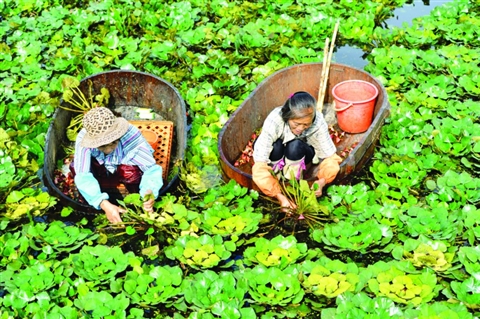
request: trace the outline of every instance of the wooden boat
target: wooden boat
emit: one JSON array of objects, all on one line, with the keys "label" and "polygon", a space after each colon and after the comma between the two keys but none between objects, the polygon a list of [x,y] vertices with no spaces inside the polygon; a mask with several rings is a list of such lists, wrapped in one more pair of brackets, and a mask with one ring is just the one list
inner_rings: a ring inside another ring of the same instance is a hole
[{"label": "wooden boat", "polygon": [[[235,163],[251,138],[253,132],[262,127],[263,122],[272,109],[283,104],[292,92],[305,91],[318,98],[320,78],[322,71],[322,63],[306,63],[292,66],[278,71],[265,79],[258,86],[246,99],[231,116],[222,129],[219,135],[218,146],[220,157],[220,162],[225,180],[235,179],[242,186],[258,190],[251,177],[251,165],[235,166]],[[337,153],[341,154],[344,150],[349,150],[349,154],[340,165],[340,171],[335,180],[334,184],[345,184],[357,173],[372,156],[380,134],[381,128],[390,112],[390,104],[384,87],[377,79],[365,71],[341,64],[331,62],[323,112],[328,124],[339,130],[335,115],[331,116],[333,99],[331,89],[338,83],[349,80],[362,80],[371,83],[377,88],[379,93],[375,103],[373,120],[368,130],[363,133],[353,134],[346,133],[337,145]]]},{"label": "wooden boat", "polygon": [[[152,114],[157,118],[170,124],[173,128],[170,138],[168,166],[170,172],[168,176],[164,176],[164,184],[160,192],[160,196],[168,190],[178,181],[178,170],[172,169],[173,164],[179,160],[183,160],[186,148],[187,126],[185,102],[176,88],[168,82],[151,74],[136,71],[120,70],[99,73],[85,78],[80,81],[80,89],[88,98],[91,86],[93,96],[99,94],[102,88],[107,88],[111,96],[107,106],[127,119],[132,121],[131,113],[140,108],[153,110]],[[62,205],[73,207],[77,211],[88,213],[99,212],[86,203],[73,199],[62,192],[55,183],[55,171],[59,162],[67,156],[63,147],[73,144],[66,138],[66,132],[71,119],[76,113],[58,107],[47,132],[43,173],[43,180],[50,193],[58,198]],[[72,108],[63,99],[60,104]]]}]

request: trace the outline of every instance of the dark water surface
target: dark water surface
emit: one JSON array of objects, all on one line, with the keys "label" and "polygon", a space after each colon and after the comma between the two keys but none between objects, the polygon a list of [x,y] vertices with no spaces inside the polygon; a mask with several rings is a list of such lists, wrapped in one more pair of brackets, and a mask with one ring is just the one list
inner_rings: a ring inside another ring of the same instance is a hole
[{"label": "dark water surface", "polygon": [[[405,24],[410,25],[415,18],[429,15],[433,9],[446,3],[452,2],[452,0],[412,0],[409,4],[405,4],[403,7],[395,9],[391,18],[387,19],[382,27],[389,28],[397,27],[401,28]],[[356,47],[346,45],[337,48],[334,53],[332,60],[334,62],[341,63],[356,67],[362,70],[368,62],[365,58],[367,53]]]}]

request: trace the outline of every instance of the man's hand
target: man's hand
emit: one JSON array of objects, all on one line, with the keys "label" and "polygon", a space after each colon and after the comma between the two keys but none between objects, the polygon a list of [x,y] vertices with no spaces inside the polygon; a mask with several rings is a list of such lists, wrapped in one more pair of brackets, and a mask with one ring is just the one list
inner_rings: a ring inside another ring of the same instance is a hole
[{"label": "man's hand", "polygon": [[280,203],[281,207],[282,207],[281,211],[287,213],[291,211],[292,210],[297,208],[296,204],[289,200],[286,196],[281,193],[280,193],[276,195],[276,197]]},{"label": "man's hand", "polygon": [[[312,190],[315,190],[315,195],[318,197],[322,195],[322,190],[323,188],[326,184],[326,180],[324,178],[320,178],[320,179],[315,181],[312,185]],[[318,189],[316,191],[315,188],[316,188],[315,185],[318,185]]]},{"label": "man's hand", "polygon": [[152,191],[151,190],[147,190],[144,196],[144,198],[143,207],[146,212],[153,212],[153,205],[155,201],[155,199]]},{"label": "man's hand", "polygon": [[107,200],[103,200],[100,205],[101,209],[105,212],[107,218],[112,224],[121,223],[122,221],[120,214],[126,211],[122,208],[111,203]]}]

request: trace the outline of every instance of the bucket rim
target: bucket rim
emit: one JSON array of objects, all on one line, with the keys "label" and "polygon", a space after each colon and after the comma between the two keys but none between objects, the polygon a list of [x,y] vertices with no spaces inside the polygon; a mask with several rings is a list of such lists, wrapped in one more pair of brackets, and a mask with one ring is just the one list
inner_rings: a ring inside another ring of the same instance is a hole
[{"label": "bucket rim", "polygon": [[[335,99],[344,103],[360,104],[363,103],[369,102],[377,98],[379,93],[379,91],[377,87],[372,83],[367,81],[362,80],[358,80],[352,79],[354,80],[348,80],[337,83],[332,89],[332,94],[334,98]],[[374,88],[375,91],[373,97],[372,97],[368,99],[357,101],[346,100],[339,97],[337,95],[334,90],[339,86],[351,82],[357,82],[364,83]]]}]

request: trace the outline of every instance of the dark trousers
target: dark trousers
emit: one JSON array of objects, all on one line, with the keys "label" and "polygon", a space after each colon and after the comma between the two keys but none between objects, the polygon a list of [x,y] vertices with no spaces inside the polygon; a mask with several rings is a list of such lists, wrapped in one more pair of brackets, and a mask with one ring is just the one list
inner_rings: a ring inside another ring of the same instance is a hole
[{"label": "dark trousers", "polygon": [[284,158],[294,161],[299,160],[303,157],[305,157],[305,164],[310,164],[315,154],[314,148],[310,145],[303,141],[299,139],[295,139],[289,142],[284,145],[282,140],[278,139],[273,145],[273,149],[270,154],[270,160],[274,162]]},{"label": "dark trousers", "polygon": [[[99,183],[102,190],[107,192],[108,190],[115,189],[121,184],[124,184],[129,193],[139,193],[139,186],[143,173],[138,166],[126,165],[123,164],[119,165],[114,173],[110,173],[105,166],[100,164],[93,156],[91,159],[91,172],[96,179]],[[75,176],[74,164],[72,160],[70,166],[70,170],[73,176]]]}]

